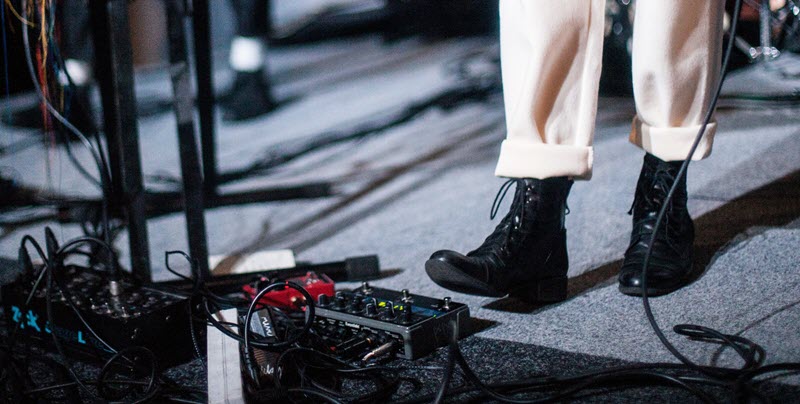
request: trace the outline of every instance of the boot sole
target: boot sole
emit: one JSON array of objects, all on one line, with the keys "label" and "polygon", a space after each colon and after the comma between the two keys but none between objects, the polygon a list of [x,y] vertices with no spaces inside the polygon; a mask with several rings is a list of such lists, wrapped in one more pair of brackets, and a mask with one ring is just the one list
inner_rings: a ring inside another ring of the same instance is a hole
[{"label": "boot sole", "polygon": [[[678,286],[674,288],[663,289],[659,288],[647,288],[647,293],[648,297],[655,297],[665,295],[670,293],[680,288]],[[629,296],[642,297],[642,288],[638,287],[631,287],[619,286],[618,288],[621,293]]]},{"label": "boot sole", "polygon": [[434,283],[449,290],[466,294],[490,297],[499,297],[510,296],[529,303],[550,303],[564,301],[567,296],[567,276],[533,280],[510,291],[500,291],[481,281],[467,275],[445,262],[438,260],[428,260],[425,264],[426,272]]},{"label": "boot sole", "polygon": [[489,285],[465,274],[448,264],[439,260],[427,260],[425,264],[426,272],[431,280],[438,285],[449,290],[466,294],[491,297],[503,297],[508,293],[497,291]]},{"label": "boot sole", "polygon": [[[665,295],[673,292],[686,286],[691,278],[691,274],[693,270],[693,266],[690,266],[681,279],[676,285],[666,288],[655,288],[647,287],[647,293],[648,297],[656,297]],[[642,295],[642,288],[640,287],[618,285],[618,290],[623,294],[630,296],[641,297]]]}]

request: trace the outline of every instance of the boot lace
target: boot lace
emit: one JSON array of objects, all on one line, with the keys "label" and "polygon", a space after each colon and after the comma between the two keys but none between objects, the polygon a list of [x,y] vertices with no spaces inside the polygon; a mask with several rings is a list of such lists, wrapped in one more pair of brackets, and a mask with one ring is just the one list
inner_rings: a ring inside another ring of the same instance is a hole
[{"label": "boot lace", "polygon": [[516,191],[509,212],[498,225],[495,229],[476,250],[472,251],[468,255],[478,255],[491,254],[499,257],[511,254],[515,239],[514,234],[517,232],[526,233],[522,226],[526,219],[525,218],[526,193],[524,189],[525,185],[521,179],[512,178],[506,181],[500,188],[494,199],[490,212],[490,221],[495,218],[505,197],[512,185],[516,184]]},{"label": "boot lace", "polygon": [[502,201],[510,188],[512,184],[514,184],[520,180],[512,178],[503,183],[497,193],[494,199],[490,212],[490,220],[494,220],[498,212],[501,205]]},{"label": "boot lace", "polygon": [[[631,242],[629,250],[643,240],[649,241],[653,230],[646,227],[647,222],[654,222],[657,214],[661,209],[669,191],[674,182],[678,180],[672,171],[661,167],[657,167],[651,179],[638,186],[635,198],[628,212],[629,216],[636,211],[646,213],[634,224],[637,231],[636,237]],[[677,251],[672,235],[678,232],[670,222],[675,198],[671,198],[668,203],[663,221],[662,230],[656,235],[656,239],[665,243]]]}]

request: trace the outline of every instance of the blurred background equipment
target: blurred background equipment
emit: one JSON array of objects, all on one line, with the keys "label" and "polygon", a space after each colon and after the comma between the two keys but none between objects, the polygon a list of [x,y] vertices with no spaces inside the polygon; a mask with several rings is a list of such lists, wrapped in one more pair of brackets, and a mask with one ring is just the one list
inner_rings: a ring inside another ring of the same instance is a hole
[{"label": "blurred background equipment", "polygon": [[751,25],[757,28],[757,39],[747,38],[747,30],[742,34],[737,34],[734,40],[737,48],[746,58],[747,64],[739,70],[730,73],[723,89],[722,96],[730,100],[739,100],[761,102],[797,102],[800,98],[800,55],[796,52],[800,52],[800,3],[796,0],[748,0],[744,3],[749,6],[751,19],[758,22]]}]

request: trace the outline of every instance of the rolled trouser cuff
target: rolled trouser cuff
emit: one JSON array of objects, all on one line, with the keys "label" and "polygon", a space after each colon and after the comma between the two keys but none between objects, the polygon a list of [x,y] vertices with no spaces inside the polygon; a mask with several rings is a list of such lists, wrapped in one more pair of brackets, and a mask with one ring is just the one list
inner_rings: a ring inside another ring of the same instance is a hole
[{"label": "rolled trouser cuff", "polygon": [[531,178],[542,179],[564,176],[587,180],[591,177],[593,157],[593,151],[591,147],[546,144],[507,139],[502,142],[500,155],[495,172],[495,176],[514,178]]},{"label": "rolled trouser cuff", "polygon": [[[702,125],[679,127],[653,127],[641,121],[637,115],[633,121],[630,137],[630,142],[661,159],[665,161],[677,161],[686,159],[692,145]],[[693,161],[703,159],[710,155],[716,130],[716,122],[710,122],[707,126],[702,138],[692,157]]]}]

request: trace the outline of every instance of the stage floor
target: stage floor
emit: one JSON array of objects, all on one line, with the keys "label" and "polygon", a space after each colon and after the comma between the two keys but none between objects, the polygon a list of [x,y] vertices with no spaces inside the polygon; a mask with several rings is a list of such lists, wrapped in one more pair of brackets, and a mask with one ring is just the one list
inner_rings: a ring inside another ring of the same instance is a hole
[{"label": "stage floor", "polygon": [[[618,293],[615,278],[630,233],[629,209],[643,153],[626,141],[635,106],[629,98],[600,98],[593,180],[574,184],[567,221],[571,285],[567,302],[534,308],[514,300],[473,297],[445,291],[428,280],[422,264],[433,251],[444,248],[463,251],[476,247],[498,222],[488,220],[492,201],[503,180],[493,176],[495,161],[504,133],[502,100],[498,93],[483,102],[466,103],[449,110],[430,109],[411,121],[361,140],[348,142],[310,154],[260,176],[225,186],[224,190],[240,190],[269,185],[295,185],[310,181],[330,181],[336,184],[337,196],[316,199],[220,208],[206,212],[210,253],[227,254],[290,247],[300,260],[322,262],[375,253],[392,274],[373,284],[430,296],[449,296],[468,305],[482,327],[464,343],[471,362],[481,362],[484,377],[516,377],[543,371],[554,372],[589,369],[603,365],[640,362],[676,362],[648,327],[640,300]],[[800,105],[738,106],[724,102],[717,114],[718,131],[712,157],[691,165],[688,178],[690,211],[697,223],[696,265],[706,270],[696,282],[678,292],[651,300],[657,319],[665,330],[679,323],[695,323],[751,338],[767,350],[767,363],[800,362]],[[242,167],[265,155],[314,138],[318,133],[351,130],[366,122],[376,122],[459,82],[448,69],[468,54],[477,60],[496,51],[496,38],[455,39],[439,42],[408,40],[386,45],[377,37],[367,37],[274,50],[269,63],[279,99],[297,99],[266,117],[239,124],[218,122],[219,164],[223,171]],[[61,149],[49,152],[39,143],[0,159],[0,165],[24,184],[76,196],[96,195],[90,184],[75,172]],[[179,175],[175,119],[170,113],[152,113],[138,121],[145,174],[171,177]],[[163,251],[186,248],[183,214],[171,214],[148,222],[155,279],[171,278],[163,267]],[[739,366],[731,351],[716,352],[719,346],[689,341],[669,333],[670,340],[694,361]],[[169,81],[165,70],[150,70],[137,74],[137,90],[141,103],[157,103],[169,96]],[[0,255],[16,258],[20,237],[28,233],[41,240],[44,223],[16,228],[2,227]],[[0,125],[3,145],[38,136],[36,132]],[[49,223],[63,241],[80,234],[78,226]],[[659,393],[619,396],[641,401],[645,396],[678,401],[682,395],[666,389]],[[220,68],[216,75],[220,92],[230,83],[231,73]],[[127,264],[127,239],[123,233],[116,244]],[[147,179],[150,187],[168,190],[172,185]],[[780,379],[798,386],[800,377]],[[45,166],[49,159],[52,168],[49,180]],[[88,155],[80,149],[77,154],[88,163]],[[781,394],[799,394],[793,386]],[[14,99],[14,107],[26,100]]]}]

